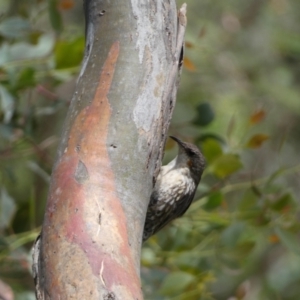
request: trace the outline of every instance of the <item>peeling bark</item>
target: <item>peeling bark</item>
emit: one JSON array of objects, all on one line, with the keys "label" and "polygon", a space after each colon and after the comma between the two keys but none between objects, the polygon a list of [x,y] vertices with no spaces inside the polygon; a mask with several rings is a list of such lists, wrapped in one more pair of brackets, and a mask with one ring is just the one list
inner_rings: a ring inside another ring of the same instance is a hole
[{"label": "peeling bark", "polygon": [[84,5],[87,23],[86,34],[87,38],[85,56],[77,85],[66,120],[56,162],[53,171],[41,236],[37,241],[34,251],[34,274],[38,299],[143,299],[139,276],[140,252],[145,215],[153,185],[153,181],[160,166],[167,131],[175,102],[179,60],[183,39],[185,24],[185,6],[181,9],[178,28],[175,2],[135,0],[125,2],[87,0]]}]

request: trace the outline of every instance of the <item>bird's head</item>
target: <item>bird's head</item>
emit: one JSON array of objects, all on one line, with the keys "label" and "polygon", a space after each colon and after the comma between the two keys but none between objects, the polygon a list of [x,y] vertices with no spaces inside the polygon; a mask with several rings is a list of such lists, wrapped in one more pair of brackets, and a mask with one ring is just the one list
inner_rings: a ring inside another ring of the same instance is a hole
[{"label": "bird's head", "polygon": [[192,176],[197,184],[200,180],[205,167],[205,159],[198,147],[193,144],[181,141],[181,140],[176,137],[172,136],[169,137],[171,138],[177,142],[179,148],[178,151],[177,161],[176,163],[181,165],[185,165],[190,169],[191,173]]}]

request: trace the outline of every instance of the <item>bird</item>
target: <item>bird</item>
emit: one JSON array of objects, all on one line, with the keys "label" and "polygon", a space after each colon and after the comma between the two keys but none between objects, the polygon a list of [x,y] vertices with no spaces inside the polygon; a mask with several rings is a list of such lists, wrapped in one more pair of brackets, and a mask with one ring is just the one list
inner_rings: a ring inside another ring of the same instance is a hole
[{"label": "bird", "polygon": [[147,210],[143,234],[143,242],[163,228],[171,221],[183,215],[187,210],[191,204],[195,194],[198,185],[201,179],[205,166],[205,159],[198,147],[193,144],[181,141],[180,139],[174,136],[170,136],[178,145],[178,154],[171,162],[166,165],[161,167],[153,190],[150,199],[149,205]]}]

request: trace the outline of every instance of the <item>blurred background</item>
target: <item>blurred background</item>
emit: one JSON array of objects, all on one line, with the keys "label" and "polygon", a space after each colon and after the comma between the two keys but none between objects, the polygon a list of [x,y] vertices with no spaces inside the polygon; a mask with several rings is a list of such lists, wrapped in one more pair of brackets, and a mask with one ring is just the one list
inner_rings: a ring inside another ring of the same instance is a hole
[{"label": "blurred background", "polygon": [[[300,0],[232,0],[224,1],[188,0],[188,22],[184,65],[177,103],[169,133],[195,143],[202,149],[207,161],[207,167],[193,204],[185,215],[147,241],[142,250],[142,280],[146,300],[280,300],[300,300],[300,228],[299,224],[300,186]],[[31,246],[41,226],[51,172],[63,122],[74,88],[84,49],[84,21],[81,1],[69,0],[1,0],[0,5],[0,299],[35,299],[31,274]],[[177,154],[175,142],[167,141],[164,162],[168,162]]]}]

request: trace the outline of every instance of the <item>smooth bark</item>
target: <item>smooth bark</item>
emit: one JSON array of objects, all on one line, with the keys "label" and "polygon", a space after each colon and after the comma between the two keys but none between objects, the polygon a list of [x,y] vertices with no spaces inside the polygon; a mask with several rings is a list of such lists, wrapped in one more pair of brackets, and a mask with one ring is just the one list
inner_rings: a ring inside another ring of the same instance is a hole
[{"label": "smooth bark", "polygon": [[142,299],[141,285],[139,275],[141,241],[145,216],[152,188],[161,163],[166,135],[174,106],[177,86],[178,66],[183,39],[185,23],[185,6],[183,7],[179,27],[175,2],[158,0],[104,1],[89,0],[84,3],[86,18],[86,44],[85,55],[78,81],[66,120],[53,172],[41,236],[36,244],[34,252],[34,271],[38,299]]}]

